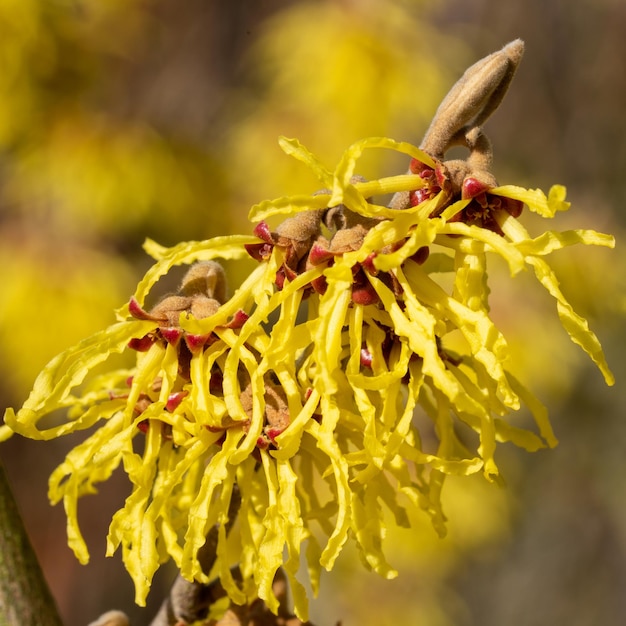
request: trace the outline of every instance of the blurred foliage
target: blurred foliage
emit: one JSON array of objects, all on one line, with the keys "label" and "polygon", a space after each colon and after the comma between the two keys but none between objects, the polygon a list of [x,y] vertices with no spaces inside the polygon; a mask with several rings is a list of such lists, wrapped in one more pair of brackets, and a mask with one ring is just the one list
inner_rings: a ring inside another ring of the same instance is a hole
[{"label": "blurred foliage", "polygon": [[[305,168],[283,155],[275,143],[278,135],[296,136],[331,165],[352,140],[379,134],[418,142],[441,96],[468,64],[518,36],[526,40],[527,53],[504,105],[487,127],[495,149],[499,181],[547,189],[554,181],[568,185],[575,225],[615,233],[618,250],[565,252],[559,274],[574,306],[587,316],[605,344],[619,385],[609,392],[547,320],[554,319],[549,301],[527,297],[522,279],[510,291],[493,293],[494,317],[526,363],[525,379],[557,414],[558,450],[524,459],[514,454],[500,461],[511,486],[505,491],[479,483],[445,493],[451,536],[442,542],[425,525],[423,533],[390,537],[390,560],[402,573],[393,583],[355,572],[349,559],[342,559],[343,569],[324,579],[314,619],[320,625],[342,618],[345,624],[405,623],[418,624],[620,624],[625,610],[622,590],[626,575],[626,510],[620,496],[626,446],[623,344],[626,304],[623,251],[625,142],[622,117],[626,99],[626,5],[620,0],[551,1],[427,0],[282,0],[227,2],[143,0],[1,0],[0,5],[0,363],[0,406],[20,405],[37,372],[53,354],[111,321],[113,309],[124,302],[147,262],[139,247],[146,235],[164,244],[250,229],[244,220],[251,202],[316,187]],[[63,511],[50,512],[44,493],[48,471],[63,458],[64,451],[13,439],[1,451],[67,624],[83,624],[110,608],[128,609],[136,625],[149,622],[145,612],[132,613],[132,586],[120,565],[98,561],[82,569],[64,546]],[[89,513],[97,555],[113,505],[127,494],[109,488]],[[542,336],[545,354],[525,354],[523,337],[530,332]],[[406,168],[406,163],[384,163],[390,173]]]}]

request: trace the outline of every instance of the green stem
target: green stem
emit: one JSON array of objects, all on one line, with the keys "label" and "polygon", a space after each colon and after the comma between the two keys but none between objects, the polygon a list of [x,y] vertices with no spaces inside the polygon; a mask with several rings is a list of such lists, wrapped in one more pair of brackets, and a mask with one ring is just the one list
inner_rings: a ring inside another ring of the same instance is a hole
[{"label": "green stem", "polygon": [[0,461],[0,626],[62,626],[62,621],[25,529],[7,479],[2,463]]}]

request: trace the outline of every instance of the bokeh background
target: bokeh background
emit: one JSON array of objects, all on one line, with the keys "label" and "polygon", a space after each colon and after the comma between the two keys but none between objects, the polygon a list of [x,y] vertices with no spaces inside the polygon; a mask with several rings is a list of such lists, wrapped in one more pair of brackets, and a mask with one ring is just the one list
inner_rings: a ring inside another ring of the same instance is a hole
[{"label": "bokeh background", "polygon": [[[521,373],[549,407],[560,442],[558,449],[529,455],[507,447],[497,456],[508,486],[503,490],[476,478],[449,482],[444,498],[450,534],[441,541],[422,519],[414,531],[389,534],[390,560],[401,572],[394,582],[366,573],[349,553],[322,582],[321,597],[312,605],[315,624],[449,626],[622,625],[626,614],[626,374],[626,258],[624,253],[626,142],[626,4],[621,0],[196,0],[0,0],[0,408],[22,404],[38,371],[56,353],[114,320],[112,310],[126,300],[150,262],[140,247],[146,236],[165,244],[251,230],[245,216],[251,203],[292,192],[314,192],[316,185],[307,170],[280,152],[277,136],[297,137],[331,166],[351,141],[378,134],[418,143],[441,97],[469,64],[520,36],[526,41],[526,55],[503,105],[486,127],[495,147],[495,171],[500,182],[547,189],[555,182],[566,184],[574,208],[550,226],[593,228],[618,235],[617,249],[568,249],[554,258],[565,292],[602,339],[618,383],[610,389],[558,326],[552,302],[531,280],[494,276],[492,308],[519,358]],[[175,573],[167,567],[158,574],[147,610],[134,607],[132,585],[118,558],[104,559],[105,537],[111,515],[128,492],[124,477],[116,475],[79,512],[93,557],[87,567],[78,564],[66,546],[64,510],[47,505],[47,477],[74,442],[37,443],[13,437],[0,450],[30,534],[67,626],[82,626],[113,607],[127,611],[134,626],[148,625]],[[365,176],[402,171],[407,164],[378,159],[364,162]]]}]

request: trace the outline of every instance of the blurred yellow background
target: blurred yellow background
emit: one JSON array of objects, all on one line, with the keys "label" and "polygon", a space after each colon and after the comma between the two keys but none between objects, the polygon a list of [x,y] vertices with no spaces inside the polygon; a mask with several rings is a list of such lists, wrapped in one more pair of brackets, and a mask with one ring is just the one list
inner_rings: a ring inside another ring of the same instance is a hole
[{"label": "blurred yellow background", "polygon": [[[621,0],[317,0],[212,0],[0,0],[0,408],[22,404],[38,371],[56,353],[113,320],[113,309],[125,302],[150,261],[140,248],[145,236],[164,244],[252,230],[246,219],[249,205],[269,197],[316,190],[308,170],[279,151],[277,136],[297,137],[332,168],[344,148],[361,137],[384,135],[418,144],[442,96],[468,65],[519,36],[526,41],[526,55],[502,107],[488,124],[499,182],[546,189],[555,182],[567,185],[573,208],[548,228],[592,228],[617,235],[617,250],[569,249],[555,261],[566,294],[599,335],[618,382],[611,390],[560,329],[551,301],[522,278],[511,281],[495,267],[492,300],[494,316],[518,354],[521,373],[551,410],[560,444],[556,450],[532,455],[510,448],[498,458],[509,486],[505,491],[478,479],[450,480],[444,497],[450,522],[449,537],[439,541],[424,517],[418,532],[389,535],[390,560],[401,572],[396,581],[381,581],[347,557],[322,582],[321,598],[313,604],[312,619],[318,626],[404,624],[417,626],[562,624],[618,626],[626,613],[626,507],[622,483],[626,477],[625,370],[626,258],[622,249],[626,212],[626,122],[626,4]],[[66,546],[63,509],[48,507],[46,478],[74,442],[34,443],[14,437],[0,450],[38,554],[67,625],[83,625],[113,607],[129,612],[134,626],[149,623],[175,572],[160,571],[146,610],[133,607],[133,587],[118,558],[103,558],[109,517],[128,492],[122,476],[116,476],[79,512],[92,554],[92,563],[80,567]],[[378,162],[371,156],[364,177],[405,170],[406,162]]]}]

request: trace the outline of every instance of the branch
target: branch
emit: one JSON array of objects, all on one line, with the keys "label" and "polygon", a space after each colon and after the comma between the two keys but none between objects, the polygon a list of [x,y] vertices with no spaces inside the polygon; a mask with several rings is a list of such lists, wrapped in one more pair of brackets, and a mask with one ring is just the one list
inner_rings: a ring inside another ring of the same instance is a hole
[{"label": "branch", "polygon": [[41,626],[62,626],[61,618],[25,529],[7,479],[2,463],[0,462],[0,625]]}]

